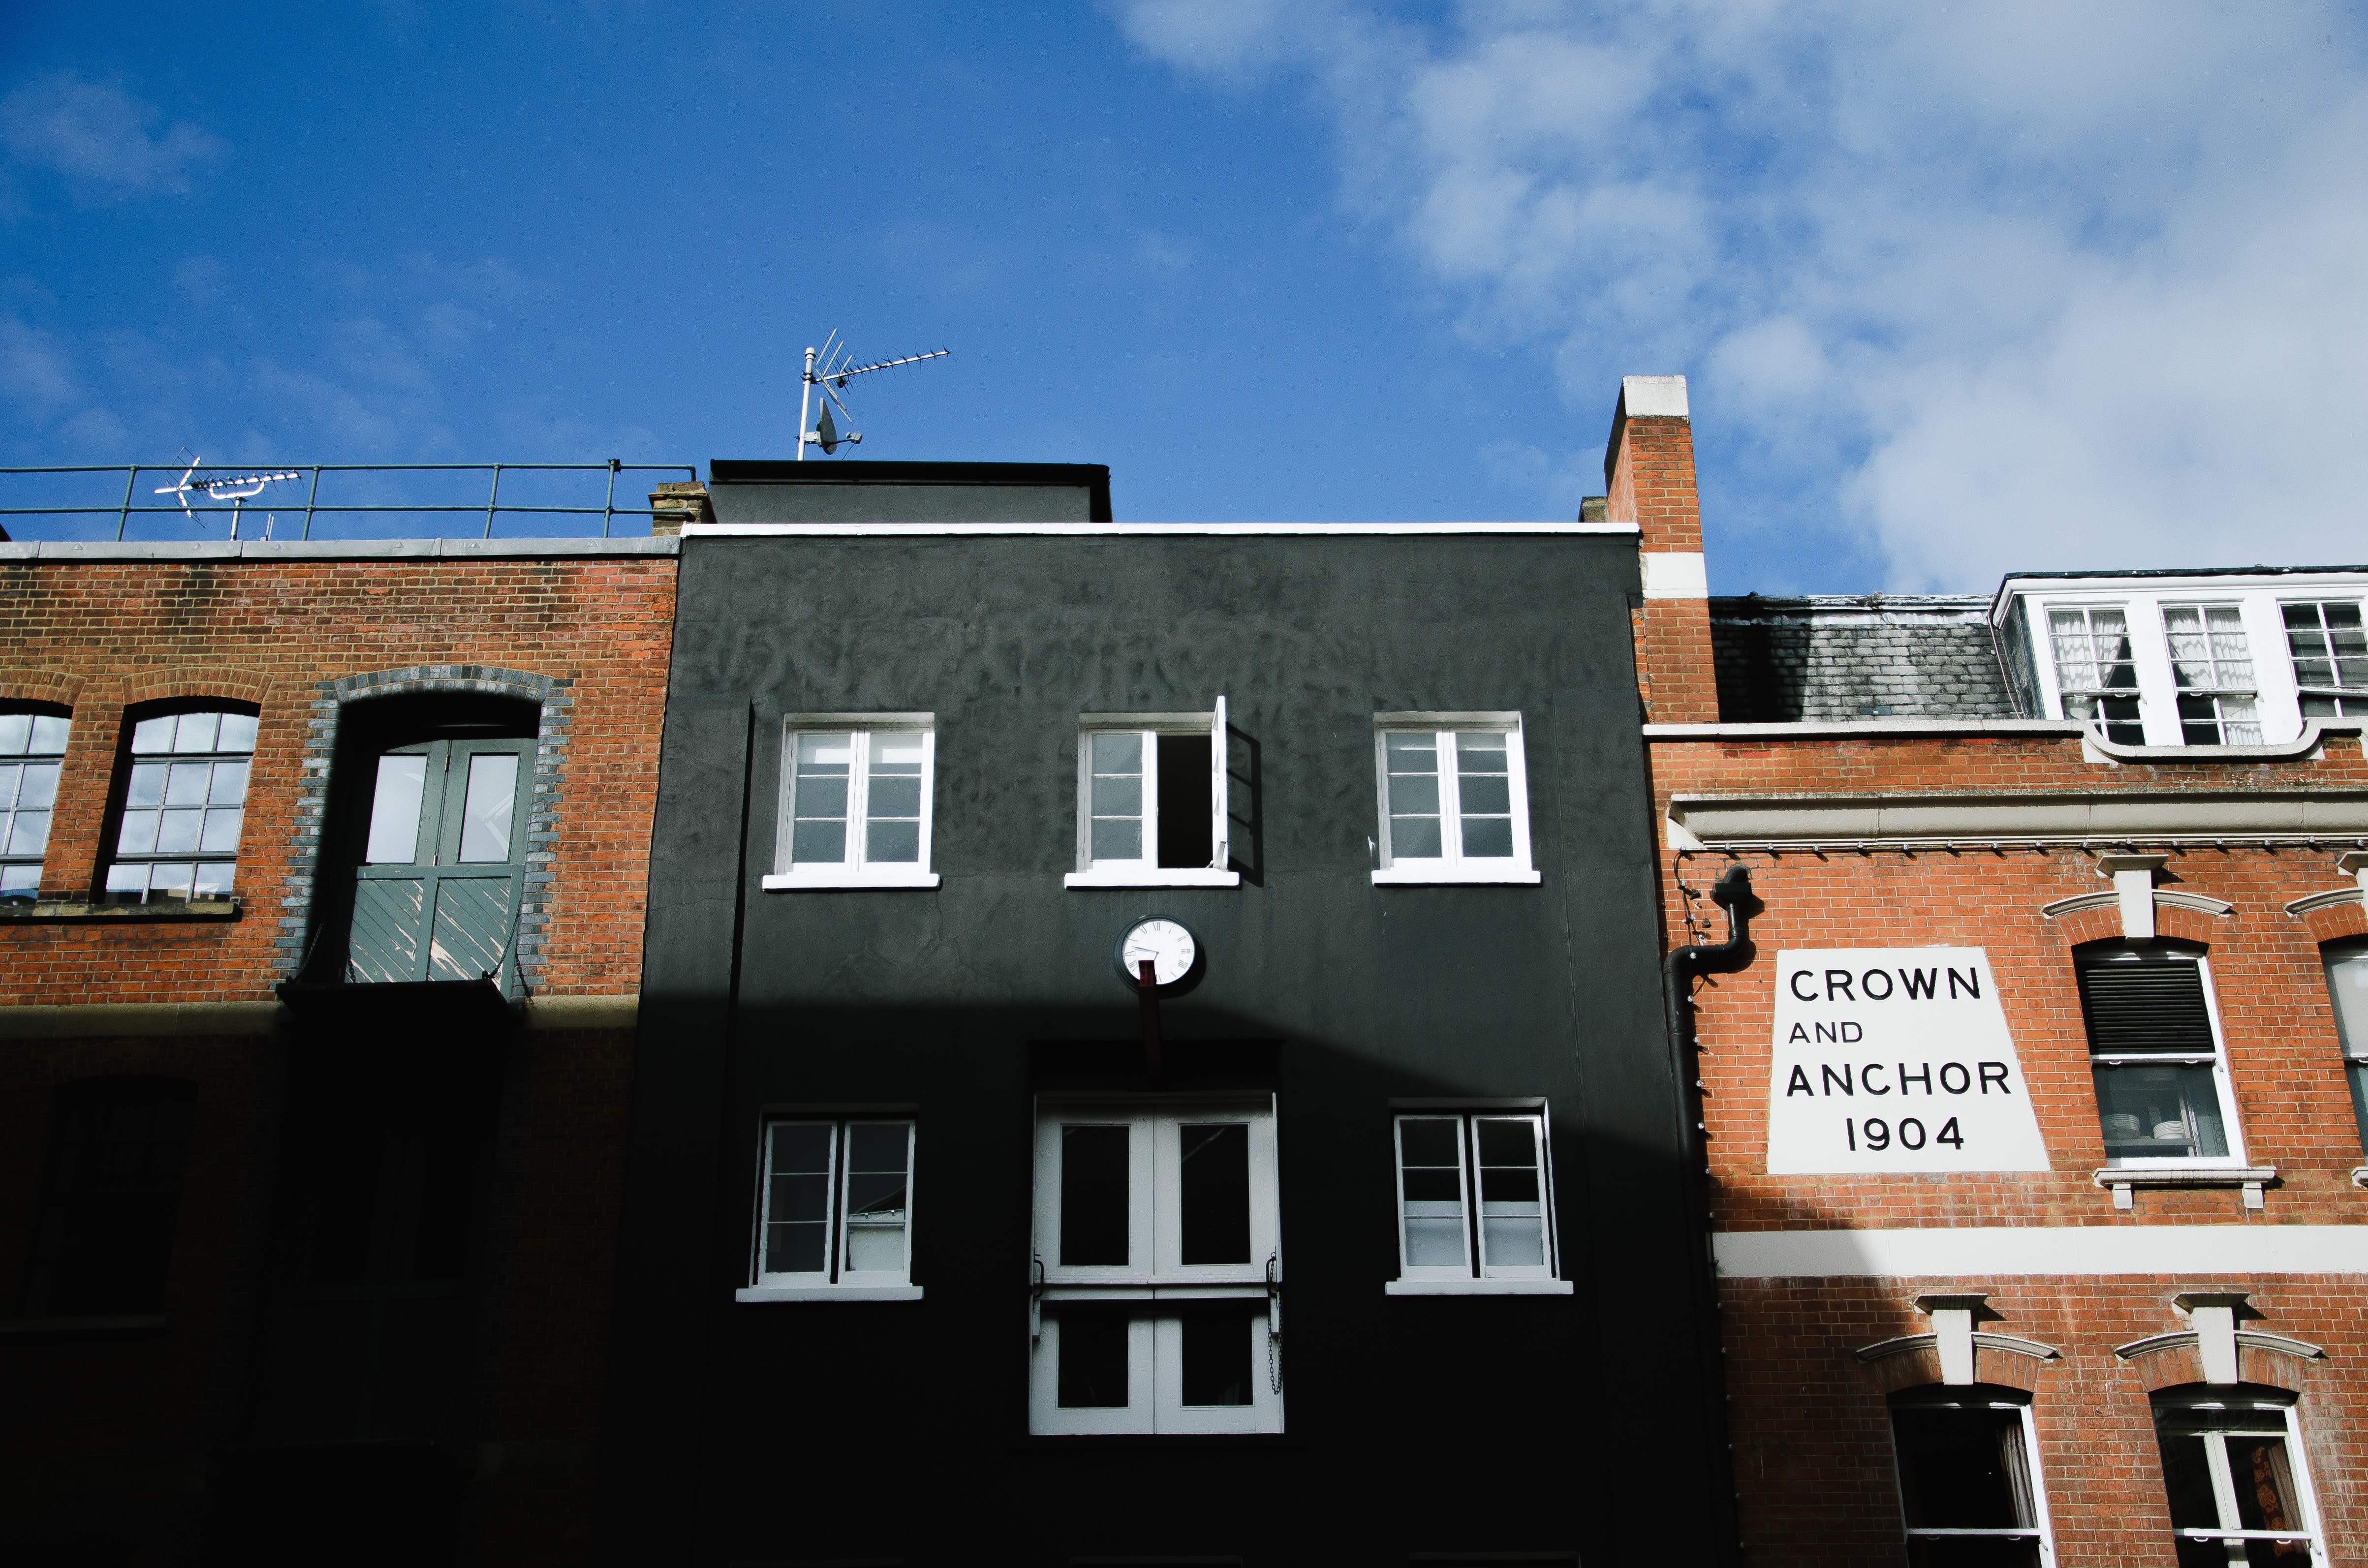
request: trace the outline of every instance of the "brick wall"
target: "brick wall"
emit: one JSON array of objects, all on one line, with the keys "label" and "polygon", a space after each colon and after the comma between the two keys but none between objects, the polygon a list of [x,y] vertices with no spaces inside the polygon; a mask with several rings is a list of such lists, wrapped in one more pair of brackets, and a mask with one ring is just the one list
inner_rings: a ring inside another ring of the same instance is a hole
[{"label": "brick wall", "polygon": [[1648,722],[1702,722],[1718,718],[1717,683],[1712,654],[1708,602],[1699,585],[1679,596],[1654,590],[1655,564],[1682,561],[1699,574],[1702,544],[1690,417],[1679,411],[1687,407],[1682,378],[1629,378],[1617,405],[1606,455],[1607,521],[1637,523],[1640,552],[1647,573],[1646,596],[1633,614],[1641,700]]},{"label": "brick wall", "polygon": [[[70,703],[74,717],[42,881],[45,901],[81,902],[99,880],[111,778],[127,705],[172,696],[236,698],[260,712],[231,920],[0,920],[0,1373],[10,1417],[0,1425],[0,1544],[111,1561],[165,1561],[224,1520],[221,1477],[239,1444],[270,1317],[274,1207],[295,1067],[357,1042],[271,1005],[304,945],[328,764],[344,703],[373,691],[492,690],[528,696],[542,705],[519,968],[535,994],[528,1026],[484,1041],[501,1097],[468,1399],[476,1561],[526,1563],[586,1560],[633,1040],[630,1009],[597,1002],[638,991],[646,864],[674,606],[674,557],[556,547],[550,556],[324,558],[253,545],[235,557],[139,560],[132,551],[0,558],[0,697]],[[62,1083],[129,1072],[194,1081],[193,1131],[160,1327],[9,1326],[25,1298],[24,1268],[52,1096]],[[606,1027],[545,1027],[589,1016]]]},{"label": "brick wall", "polygon": [[673,609],[674,559],[662,556],[567,559],[0,562],[0,687],[52,691],[72,681],[74,718],[43,873],[44,898],[85,899],[101,876],[108,797],[125,706],[163,697],[222,696],[257,704],[260,718],[236,879],[244,914],[232,923],[0,924],[0,1005],[114,1001],[265,1000],[288,966],[281,919],[304,909],[324,756],[314,731],[336,682],[380,672],[472,665],[518,671],[547,682],[570,711],[547,882],[529,901],[548,905],[539,990],[561,994],[624,992],[637,988],[647,844]]},{"label": "brick wall", "polygon": [[[2042,905],[2106,890],[2090,851],[2070,845],[1663,853],[1667,941],[1719,940],[1725,919],[1702,895],[1728,864],[1747,864],[1764,908],[1751,925],[1756,960],[1740,972],[1703,978],[1695,994],[1713,1229],[1726,1233],[1947,1226],[2068,1227],[2346,1225],[2368,1221],[2368,1197],[2350,1178],[2362,1160],[2317,944],[2368,927],[2356,903],[2292,918],[2283,904],[2352,882],[2335,864],[2340,846],[2189,842],[2140,846],[2168,854],[2159,887],[2228,901],[2225,917],[2157,905],[2163,936],[2206,944],[2247,1156],[2279,1172],[2257,1212],[2233,1188],[2139,1189],[2124,1210],[2091,1177],[2105,1162],[2072,962],[2073,945],[2121,934],[2112,906],[2050,921]],[[2291,1367],[2324,1522],[2336,1562],[2368,1557],[2368,1453],[2356,1437],[2368,1415],[2368,1358],[2358,1277],[2075,1278],[2033,1274],[1964,1278],[1722,1279],[1722,1324],[1746,1561],[1780,1563],[1898,1562],[1900,1524],[1884,1394],[1913,1364],[1861,1366],[1854,1349],[1932,1326],[1910,1303],[1918,1292],[1986,1291],[2003,1320],[1982,1327],[2052,1344],[2062,1358],[2031,1367],[2041,1458],[2062,1568],[2172,1562],[2172,1545],[2147,1403],[2148,1371],[2113,1357],[2113,1346],[2190,1326],[2170,1298],[2198,1288],[2249,1291],[2264,1330],[2323,1346],[2328,1358]],[[1770,1176],[1765,1170],[1776,953],[1788,948],[1946,946],[1987,949],[2051,1163],[2046,1172]],[[2368,760],[2347,740],[2316,762],[2112,765],[2085,761],[2074,738],[1968,737],[1655,740],[1650,751],[1658,803],[1676,794],[1862,794],[1943,790],[2000,798],[2062,791],[2302,790],[2368,785]]]}]

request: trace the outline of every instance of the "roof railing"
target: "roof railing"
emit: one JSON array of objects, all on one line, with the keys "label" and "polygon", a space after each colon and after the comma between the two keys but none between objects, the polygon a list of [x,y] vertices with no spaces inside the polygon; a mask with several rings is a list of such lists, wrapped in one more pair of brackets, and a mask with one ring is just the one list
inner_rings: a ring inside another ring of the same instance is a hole
[{"label": "roof railing", "polygon": [[[695,464],[628,464],[613,458],[604,463],[445,463],[290,465],[278,471],[307,481],[299,539],[312,540],[316,524],[334,528],[336,519],[359,514],[434,517],[457,514],[484,517],[483,530],[471,527],[466,535],[492,539],[502,516],[583,516],[601,518],[600,538],[610,538],[617,517],[653,517],[650,506],[618,506],[617,480],[622,473],[662,472],[698,481]],[[207,474],[233,479],[241,471],[218,465],[192,469],[188,462],[159,464],[0,467],[0,495],[21,499],[25,480],[40,475],[124,475],[121,498],[111,505],[0,506],[0,518],[43,517],[115,517],[114,540],[125,540],[134,518],[155,515],[178,516],[194,522],[203,516],[228,514],[234,531],[241,517],[256,510],[295,515],[296,506],[256,506],[259,495],[218,502],[203,491]],[[482,473],[490,476],[484,501],[454,503],[395,499],[359,502],[321,501],[324,474],[428,474]],[[500,499],[503,475],[575,473],[606,473],[605,493],[600,506],[506,503]],[[154,487],[156,494],[172,499],[154,505],[139,494],[142,474],[171,476],[185,483]],[[439,528],[426,534],[355,534],[340,531],[338,537],[461,537]]]}]

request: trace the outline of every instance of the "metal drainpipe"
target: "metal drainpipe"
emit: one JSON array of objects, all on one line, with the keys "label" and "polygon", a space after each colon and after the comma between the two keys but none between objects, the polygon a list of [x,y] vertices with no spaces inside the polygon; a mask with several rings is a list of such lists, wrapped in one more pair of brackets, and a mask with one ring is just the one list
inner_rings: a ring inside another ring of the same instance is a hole
[{"label": "metal drainpipe", "polygon": [[1704,1216],[1703,1247],[1690,1250],[1695,1278],[1695,1298],[1703,1307],[1696,1332],[1703,1346],[1705,1401],[1712,1449],[1713,1505],[1724,1525],[1719,1560],[1731,1562],[1740,1559],[1739,1524],[1735,1510],[1736,1472],[1727,1436],[1720,1315],[1716,1308],[1716,1280],[1709,1252],[1706,1155],[1702,1131],[1702,1099],[1695,1087],[1697,1042],[1688,985],[1695,975],[1733,972],[1746,967],[1754,953],[1748,936],[1751,907],[1755,903],[1748,868],[1735,865],[1725,871],[1708,896],[1728,913],[1728,938],[1720,945],[1690,945],[1670,951],[1665,959],[1664,978],[1673,1083],[1679,1095],[1679,1136],[1685,1199],[1693,1213]]}]

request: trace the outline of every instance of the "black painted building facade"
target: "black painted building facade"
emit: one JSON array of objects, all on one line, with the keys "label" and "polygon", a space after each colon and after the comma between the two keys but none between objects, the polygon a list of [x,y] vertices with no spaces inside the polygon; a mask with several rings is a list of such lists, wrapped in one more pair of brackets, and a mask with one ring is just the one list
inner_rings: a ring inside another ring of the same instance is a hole
[{"label": "black painted building facade", "polygon": [[[687,529],[661,767],[606,1450],[607,1544],[617,1561],[707,1562],[1716,1561],[1732,1531],[1703,1321],[1708,1286],[1661,992],[1652,841],[1628,612],[1639,587],[1635,528],[1625,525],[1160,526],[1110,524],[1104,471],[963,465],[935,476],[926,522],[871,521],[861,464],[717,465],[712,525]],[[1007,522],[1016,485],[1056,522]]]}]

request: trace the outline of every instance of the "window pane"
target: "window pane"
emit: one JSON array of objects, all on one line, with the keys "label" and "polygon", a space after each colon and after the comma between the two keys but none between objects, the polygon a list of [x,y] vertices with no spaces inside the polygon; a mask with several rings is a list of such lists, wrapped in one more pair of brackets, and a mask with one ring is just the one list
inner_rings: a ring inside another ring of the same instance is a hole
[{"label": "window pane", "polygon": [[2226,1155],[2228,1152],[2213,1067],[2207,1063],[2152,1065],[2099,1065],[2093,1070],[2103,1139],[2109,1159],[2137,1159]]},{"label": "window pane", "polygon": [[143,901],[148,881],[149,868],[144,862],[127,866],[115,866],[108,869],[107,879],[107,890],[110,902],[139,903]]},{"label": "window pane", "polygon": [[1181,1262],[1187,1265],[1244,1264],[1250,1261],[1249,1129],[1246,1123],[1203,1125],[1187,1124],[1180,1128]]},{"label": "window pane", "polygon": [[1461,1121],[1452,1118],[1402,1119],[1398,1123],[1401,1171],[1401,1198],[1407,1266],[1423,1267],[1468,1267],[1460,1160]]},{"label": "window pane", "polygon": [[2363,1151],[2368,1151],[2368,1062],[2347,1062],[2347,1074],[2350,1083],[2355,1111],[2355,1119],[2362,1139]]},{"label": "window pane", "polygon": [[846,858],[846,825],[843,820],[793,822],[791,843],[791,859],[793,863],[843,863]]},{"label": "window pane", "polygon": [[1545,1263],[1541,1173],[1535,1123],[1528,1119],[1478,1118],[1474,1124],[1478,1144],[1484,1266],[1490,1267],[1541,1267]]},{"label": "window pane", "polygon": [[28,751],[36,755],[62,755],[65,748],[71,722],[68,718],[53,715],[37,715],[33,718]]},{"label": "window pane", "polygon": [[1096,732],[1092,737],[1092,767],[1095,774],[1140,774],[1142,770],[1142,734],[1137,732]]},{"label": "window pane", "polygon": [[470,758],[460,855],[462,863],[498,863],[509,860],[519,758],[515,754],[480,754]]},{"label": "window pane", "polygon": [[906,1266],[907,1174],[911,1123],[850,1123],[848,1129],[847,1267],[851,1270],[903,1272]]},{"label": "window pane", "polygon": [[250,752],[254,749],[258,720],[254,716],[225,713],[221,715],[219,731],[213,749],[224,753]]},{"label": "window pane", "polygon": [[159,827],[159,813],[154,811],[127,810],[124,813],[119,837],[118,852],[127,854],[147,853],[154,851]]},{"label": "window pane", "polygon": [[423,756],[380,756],[365,858],[369,864],[416,864],[420,810],[427,758]]},{"label": "window pane", "polygon": [[1427,733],[1393,733],[1384,735],[1385,767],[1387,772],[1390,846],[1392,858],[1440,858],[1444,853],[1440,819],[1441,802],[1437,735]]},{"label": "window pane", "polygon": [[36,864],[0,865],[0,899],[12,903],[31,902],[37,898],[40,868]]},{"label": "window pane", "polygon": [[164,803],[169,806],[202,804],[206,800],[211,767],[204,763],[176,763],[170,765],[165,790]]},{"label": "window pane", "polygon": [[1144,734],[1133,732],[1098,732],[1090,735],[1090,761],[1088,854],[1091,860],[1140,860],[1144,858]]},{"label": "window pane", "polygon": [[21,780],[16,795],[16,805],[20,809],[45,809],[54,804],[60,766],[55,763],[30,763],[21,766]]},{"label": "window pane", "polygon": [[200,810],[168,810],[158,814],[160,822],[155,846],[158,853],[186,853],[198,848],[203,814]]},{"label": "window pane", "polygon": [[18,804],[19,783],[25,770],[24,765],[17,763],[0,764],[0,811],[9,810]]},{"label": "window pane", "polygon": [[44,851],[51,813],[45,810],[20,810],[14,813],[8,824],[6,852],[12,855],[39,855]]},{"label": "window pane", "polygon": [[868,862],[893,864],[916,864],[919,858],[919,824],[916,821],[875,821],[867,824],[865,857]]},{"label": "window pane", "polygon": [[153,808],[163,803],[167,767],[160,764],[142,764],[133,766],[127,793],[127,806],[139,808]]},{"label": "window pane", "polygon": [[14,713],[0,713],[0,756],[18,756],[28,752],[33,715],[17,711]]},{"label": "window pane", "polygon": [[1251,1403],[1252,1346],[1249,1322],[1239,1310],[1204,1309],[1185,1313],[1181,1321],[1181,1403],[1186,1406],[1245,1406]]},{"label": "window pane", "polygon": [[188,864],[159,864],[151,866],[148,885],[150,900],[161,898],[188,899],[193,889],[193,866]]},{"label": "window pane", "polygon": [[176,719],[170,716],[140,721],[135,726],[131,749],[136,756],[171,751]]},{"label": "window pane", "polygon": [[1508,818],[1477,818],[1466,815],[1463,820],[1463,853],[1467,858],[1508,858],[1514,853],[1511,824]]},{"label": "window pane", "polygon": [[232,806],[243,804],[246,790],[250,763],[224,761],[213,765],[207,803],[217,806]]},{"label": "window pane", "polygon": [[212,808],[205,812],[199,847],[202,851],[211,853],[227,853],[236,851],[241,835],[243,808]]},{"label": "window pane", "polygon": [[195,868],[193,895],[200,897],[227,895],[233,889],[235,866],[227,862],[201,863]]},{"label": "window pane", "polygon": [[2176,1429],[2185,1423],[2162,1421],[2158,1412],[2158,1445],[2173,1528],[2224,1528],[2211,1479],[2205,1437]]},{"label": "window pane", "polygon": [[2239,1520],[2244,1528],[2276,1531],[2301,1531],[2304,1526],[2283,1437],[2236,1434],[2225,1437],[2234,1483]]},{"label": "window pane", "polygon": [[2328,953],[2325,961],[2326,973],[2342,1049],[2349,1057],[2368,1058],[2368,946]]},{"label": "window pane", "polygon": [[823,1273],[826,1267],[831,1155],[834,1130],[829,1124],[783,1124],[773,1127],[768,1168],[765,1272],[771,1273]]},{"label": "window pane", "polygon": [[1128,1404],[1127,1319],[1117,1312],[1076,1311],[1063,1312],[1058,1322],[1057,1404],[1065,1408],[1123,1408]]},{"label": "window pane", "polygon": [[1064,1266],[1125,1266],[1129,1261],[1129,1201],[1131,1128],[1124,1125],[1063,1125],[1062,1133],[1060,1265]]},{"label": "window pane", "polygon": [[2009,1528],[2032,1526],[2035,1518],[2028,1502],[2028,1473],[2022,1451],[2021,1414],[2014,1410],[1894,1407],[1893,1419],[1907,1525],[1913,1528]]},{"label": "window pane", "polygon": [[178,717],[178,726],[174,738],[172,749],[179,753],[203,753],[214,750],[219,725],[222,715],[218,712],[185,713]]}]

